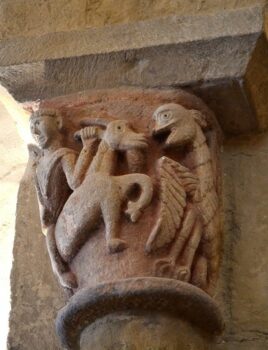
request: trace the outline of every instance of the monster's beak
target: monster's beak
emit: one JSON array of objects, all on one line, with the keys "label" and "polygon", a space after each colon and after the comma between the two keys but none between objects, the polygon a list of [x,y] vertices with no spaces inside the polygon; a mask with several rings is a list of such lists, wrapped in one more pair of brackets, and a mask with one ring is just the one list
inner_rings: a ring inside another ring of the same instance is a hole
[{"label": "monster's beak", "polygon": [[156,136],[158,134],[159,130],[160,129],[154,128],[153,127],[152,134],[154,136]]},{"label": "monster's beak", "polygon": [[155,136],[159,135],[165,132],[168,132],[170,129],[169,125],[163,126],[157,126],[157,125],[153,128],[152,133],[152,135]]}]

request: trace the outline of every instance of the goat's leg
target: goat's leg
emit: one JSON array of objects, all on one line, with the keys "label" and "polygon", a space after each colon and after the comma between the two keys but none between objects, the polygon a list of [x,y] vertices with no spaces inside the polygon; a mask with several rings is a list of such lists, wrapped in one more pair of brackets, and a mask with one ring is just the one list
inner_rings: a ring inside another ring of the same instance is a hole
[{"label": "goat's leg", "polygon": [[121,201],[119,196],[113,196],[113,198],[109,198],[110,196],[105,199],[105,200],[102,204],[102,212],[105,225],[106,233],[106,240],[108,249],[110,253],[116,253],[122,251],[127,248],[127,243],[123,240],[119,238],[120,219],[121,207]]},{"label": "goat's leg", "polygon": [[48,227],[46,235],[46,243],[51,263],[53,272],[57,277],[59,281],[62,286],[70,289],[75,288],[77,287],[77,283],[75,275],[72,272],[69,268],[68,264],[64,262],[59,253],[56,245],[55,236],[55,225],[52,225]]}]

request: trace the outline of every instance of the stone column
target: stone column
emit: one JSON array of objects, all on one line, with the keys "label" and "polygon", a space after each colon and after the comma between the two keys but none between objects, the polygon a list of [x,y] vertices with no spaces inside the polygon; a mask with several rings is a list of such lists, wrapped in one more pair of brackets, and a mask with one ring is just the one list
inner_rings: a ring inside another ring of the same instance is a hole
[{"label": "stone column", "polygon": [[200,99],[181,90],[125,89],[91,91],[42,101],[38,110],[33,113],[30,120],[32,133],[39,146],[29,146],[34,166],[36,188],[40,205],[41,219],[53,270],[61,285],[71,296],[66,305],[57,313],[56,328],[63,347],[67,349],[189,349],[210,349],[214,342],[214,336],[222,331],[223,325],[221,314],[213,298],[218,273],[221,243],[220,224],[220,169],[218,155],[221,132],[212,112]]}]

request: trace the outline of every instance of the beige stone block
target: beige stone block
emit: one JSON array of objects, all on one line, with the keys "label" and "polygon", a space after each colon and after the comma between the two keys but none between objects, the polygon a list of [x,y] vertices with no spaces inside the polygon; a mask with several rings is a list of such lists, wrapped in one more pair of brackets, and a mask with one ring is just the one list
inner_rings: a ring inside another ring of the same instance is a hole
[{"label": "beige stone block", "polygon": [[159,87],[186,87],[201,97],[215,112],[226,134],[237,134],[266,128],[267,122],[266,86],[267,68],[267,46],[263,34],[263,6],[258,6],[199,15],[159,17],[140,22],[122,23],[76,31],[48,33],[38,37],[9,39],[0,41],[0,81],[18,99],[23,101],[62,95],[89,89],[126,86]]},{"label": "beige stone block", "polygon": [[227,9],[236,9],[265,3],[265,0],[241,0],[237,1],[231,0],[192,0],[194,1],[182,0],[175,1],[171,0],[118,0],[115,2],[112,0],[50,0],[29,0],[25,1],[15,0],[2,0],[0,6],[0,38],[4,39],[9,38],[35,36],[62,31],[80,30],[90,27],[101,27],[106,25],[110,25],[124,23],[131,23],[145,20],[173,15],[202,14],[213,13]]},{"label": "beige stone block", "polygon": [[236,349],[262,350],[267,349],[268,340],[267,335],[268,320],[267,311],[268,306],[267,295],[268,282],[267,277],[268,251],[267,228],[268,224],[267,207],[268,196],[267,185],[267,175],[268,163],[267,159],[268,143],[267,133],[258,136],[242,138],[230,141],[225,146],[223,157],[224,203],[224,232],[225,242],[223,258],[221,293],[222,300],[221,302],[225,310],[226,329],[222,343],[218,345],[217,349],[231,350]]}]

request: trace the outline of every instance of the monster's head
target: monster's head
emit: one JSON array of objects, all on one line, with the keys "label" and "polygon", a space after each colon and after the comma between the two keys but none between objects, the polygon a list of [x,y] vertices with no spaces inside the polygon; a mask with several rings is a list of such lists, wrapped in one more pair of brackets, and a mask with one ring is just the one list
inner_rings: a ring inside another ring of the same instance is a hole
[{"label": "monster's head", "polygon": [[155,120],[155,126],[153,132],[154,135],[166,135],[167,137],[165,141],[165,147],[179,146],[183,146],[193,141],[195,137],[199,127],[205,128],[207,124],[201,112],[196,110],[190,110],[178,104],[170,103],[161,106],[157,108],[153,115],[153,119]]}]

